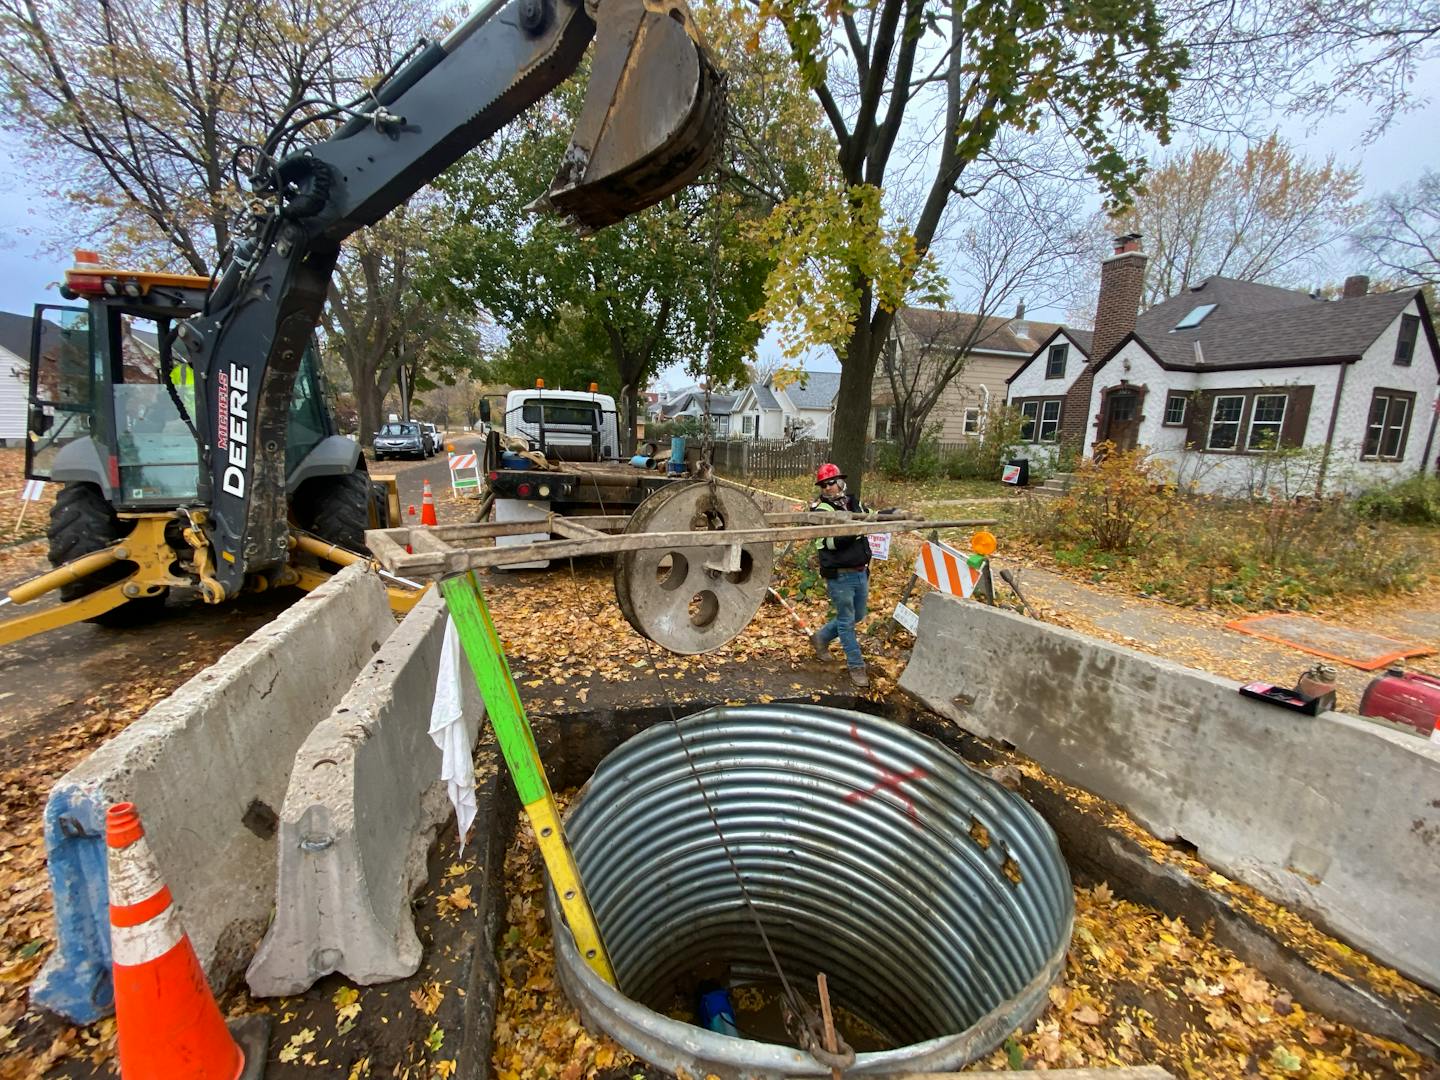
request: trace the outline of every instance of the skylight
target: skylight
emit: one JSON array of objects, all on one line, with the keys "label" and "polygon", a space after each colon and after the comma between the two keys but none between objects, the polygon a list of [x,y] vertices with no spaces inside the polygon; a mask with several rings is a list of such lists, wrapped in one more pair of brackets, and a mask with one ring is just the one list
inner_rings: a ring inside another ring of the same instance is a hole
[{"label": "skylight", "polygon": [[1218,305],[1213,303],[1200,305],[1192,309],[1177,323],[1173,329],[1177,330],[1195,327],[1213,311]]}]

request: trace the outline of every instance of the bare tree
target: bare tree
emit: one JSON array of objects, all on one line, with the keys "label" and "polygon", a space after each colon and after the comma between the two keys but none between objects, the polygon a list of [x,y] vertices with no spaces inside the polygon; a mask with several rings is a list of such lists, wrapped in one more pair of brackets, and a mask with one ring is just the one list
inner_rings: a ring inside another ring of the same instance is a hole
[{"label": "bare tree", "polygon": [[317,0],[224,0],[210,5],[149,0],[0,0],[0,86],[10,105],[0,122],[24,140],[33,174],[50,188],[71,235],[99,233],[117,254],[206,274],[228,242],[232,222],[245,203],[243,153],[262,144],[276,124],[315,103],[352,99],[395,57],[398,42],[408,45],[429,21],[422,10],[402,16],[379,0],[354,0],[322,10]]},{"label": "bare tree", "polygon": [[[230,241],[234,221],[246,211],[248,171],[260,154],[281,154],[286,146],[321,139],[343,115],[343,104],[365,92],[430,25],[439,3],[398,9],[379,0],[346,0],[337,7],[312,0],[224,0],[203,4],[157,0],[0,0],[0,87],[11,105],[0,122],[23,139],[35,174],[52,190],[58,219],[71,235],[98,236],[110,257],[207,275]],[[373,432],[385,393],[401,363],[445,353],[435,344],[465,329],[444,323],[449,313],[414,296],[414,244],[427,231],[388,226],[362,233],[343,251],[325,319],[331,345],[344,360],[366,438]]]},{"label": "bare tree", "polygon": [[897,318],[881,362],[890,393],[892,421],[902,470],[908,467],[946,390],[963,374],[977,348],[1000,347],[999,338],[1019,320],[1002,314],[1028,300],[1033,307],[1044,307],[1067,296],[1081,270],[1077,263],[1088,250],[1080,199],[1072,185],[1041,182],[1032,176],[1023,184],[997,183],[988,193],[966,203],[957,220],[936,243],[952,267],[951,280],[967,311],[924,312],[921,318]]},{"label": "bare tree", "polygon": [[1338,166],[1333,157],[1314,165],[1296,153],[1274,134],[1236,158],[1217,146],[1201,146],[1164,158],[1149,176],[1129,209],[1111,222],[1117,230],[1142,233],[1150,259],[1146,282],[1146,304],[1156,303],[1212,275],[1280,285],[1303,285],[1324,274],[1324,256],[1364,213],[1356,201],[1360,185],[1357,171]]},{"label": "bare tree", "polygon": [[1405,284],[1440,285],[1440,173],[1428,171],[1414,184],[1383,196],[1368,207],[1366,218],[1353,238],[1353,247],[1371,259],[1375,268]]}]

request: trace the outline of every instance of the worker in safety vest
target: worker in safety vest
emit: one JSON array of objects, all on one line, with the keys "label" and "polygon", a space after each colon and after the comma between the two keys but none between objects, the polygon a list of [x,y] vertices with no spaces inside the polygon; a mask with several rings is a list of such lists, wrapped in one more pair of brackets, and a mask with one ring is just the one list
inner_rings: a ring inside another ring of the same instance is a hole
[{"label": "worker in safety vest", "polygon": [[[869,578],[868,571],[871,555],[868,539],[865,535],[827,537],[818,541],[819,568],[836,615],[809,638],[815,653],[822,660],[829,659],[831,644],[839,638],[851,679],[856,687],[869,687],[868,675],[856,632],[856,626],[867,614]],[[831,462],[820,466],[816,476],[819,498],[811,507],[812,512],[869,512],[857,498],[847,493],[844,474]]]}]

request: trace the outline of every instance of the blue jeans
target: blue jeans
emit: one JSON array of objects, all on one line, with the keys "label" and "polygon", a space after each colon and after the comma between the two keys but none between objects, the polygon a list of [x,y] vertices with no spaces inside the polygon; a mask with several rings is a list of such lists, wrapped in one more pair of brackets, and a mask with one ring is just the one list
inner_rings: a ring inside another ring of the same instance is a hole
[{"label": "blue jeans", "polygon": [[863,666],[863,659],[855,629],[857,624],[864,619],[867,613],[869,576],[866,570],[840,570],[835,578],[826,579],[827,592],[837,615],[817,632],[821,645],[825,647],[838,638],[849,667],[856,668]]}]

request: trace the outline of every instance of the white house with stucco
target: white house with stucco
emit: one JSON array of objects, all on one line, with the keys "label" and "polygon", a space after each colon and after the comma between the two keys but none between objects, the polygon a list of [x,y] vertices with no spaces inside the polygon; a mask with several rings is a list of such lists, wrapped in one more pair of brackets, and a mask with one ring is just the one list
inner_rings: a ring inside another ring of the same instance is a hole
[{"label": "white house with stucco", "polygon": [[[1088,456],[1103,442],[1122,449],[1142,446],[1169,460],[1180,480],[1204,492],[1297,494],[1360,488],[1435,469],[1440,352],[1424,297],[1418,288],[1371,294],[1366,277],[1351,277],[1340,299],[1326,300],[1300,292],[1220,277],[1210,277],[1136,316],[1145,263],[1135,237],[1127,237],[1102,270],[1101,297],[1088,357],[1078,365],[1079,336],[1062,328],[1009,381],[1007,398],[1028,420],[1023,435],[1033,455],[1048,455],[1067,437]],[[1274,450],[1307,450],[1311,453],[1275,454]],[[1057,348],[1069,357],[1057,363]]]},{"label": "white house with stucco", "polygon": [[831,422],[840,380],[840,372],[803,371],[798,374],[787,372],[780,379],[774,376],[748,386],[736,400],[731,419],[731,436],[755,440],[772,440],[805,438],[828,440],[831,436]]}]

